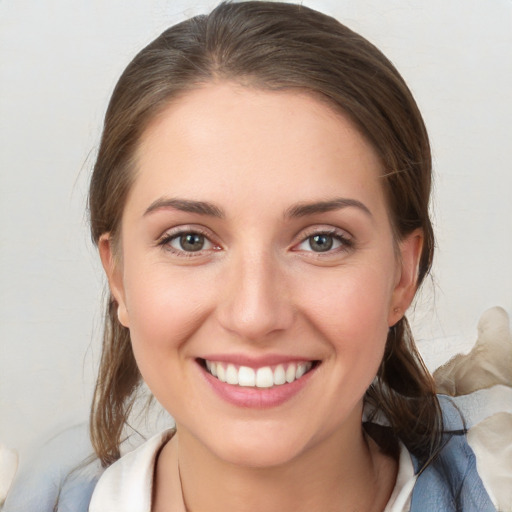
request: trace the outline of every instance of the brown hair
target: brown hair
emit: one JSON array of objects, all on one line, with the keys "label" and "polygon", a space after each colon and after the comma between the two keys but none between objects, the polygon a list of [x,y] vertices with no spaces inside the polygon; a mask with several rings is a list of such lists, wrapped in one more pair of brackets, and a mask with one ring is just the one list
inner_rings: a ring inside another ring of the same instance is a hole
[{"label": "brown hair", "polygon": [[[250,1],[238,3],[222,3],[208,15],[197,16],[168,29],[138,54],[128,66],[117,83],[106,114],[102,139],[90,186],[89,205],[93,240],[97,243],[101,235],[108,232],[116,239],[126,198],[135,175],[134,155],[141,136],[149,122],[173,99],[193,88],[212,81],[227,80],[269,90],[294,90],[308,91],[325,99],[331,106],[347,113],[379,153],[384,169],[383,181],[395,237],[397,241],[417,228],[423,229],[424,245],[419,268],[418,285],[424,279],[432,263],[434,240],[428,209],[431,184],[431,158],[428,138],[422,118],[410,91],[395,68],[381,52],[365,39],[330,17],[303,6],[273,2]],[[385,353],[377,378],[367,391],[366,401],[385,414],[395,435],[422,461],[427,461],[439,446],[442,429],[442,419],[432,379],[418,354],[405,316],[389,332]],[[107,305],[103,349],[90,420],[92,444],[103,465],[108,465],[118,458],[122,430],[133,404],[141,378],[132,352],[129,330],[119,324],[116,314],[117,306],[111,296]]]}]

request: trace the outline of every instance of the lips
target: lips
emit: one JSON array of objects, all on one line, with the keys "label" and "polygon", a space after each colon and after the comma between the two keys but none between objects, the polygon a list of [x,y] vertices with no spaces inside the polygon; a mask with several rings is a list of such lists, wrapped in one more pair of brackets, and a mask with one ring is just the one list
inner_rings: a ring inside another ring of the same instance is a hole
[{"label": "lips", "polygon": [[260,358],[249,358],[243,355],[224,354],[195,359],[201,370],[206,382],[215,393],[225,401],[238,407],[262,409],[279,406],[290,400],[308,385],[313,375],[321,364],[321,360],[309,360],[278,355],[270,355]]}]

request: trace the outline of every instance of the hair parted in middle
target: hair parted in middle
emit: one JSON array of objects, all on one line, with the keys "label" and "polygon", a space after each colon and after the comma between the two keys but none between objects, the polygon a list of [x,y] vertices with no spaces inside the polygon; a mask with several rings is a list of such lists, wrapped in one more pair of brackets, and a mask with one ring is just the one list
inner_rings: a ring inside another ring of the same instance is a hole
[{"label": "hair parted in middle", "polygon": [[[422,229],[424,241],[419,267],[418,286],[430,270],[434,247],[433,232],[428,211],[431,185],[431,156],[427,132],[414,98],[397,70],[375,46],[333,18],[303,6],[277,2],[249,1],[221,4],[208,15],[197,16],[169,28],[139,53],[128,66],[117,83],[107,110],[101,142],[90,185],[89,202],[92,238],[96,244],[104,233],[109,233],[114,245],[114,256],[119,247],[119,232],[126,199],[138,171],[135,157],[140,139],[149,123],[167,106],[192,90],[208,84],[226,81],[265,90],[306,92],[325,102],[332,109],[344,112],[376,150],[383,167],[382,182],[396,243],[416,229]],[[425,463],[440,446],[443,424],[433,382],[415,346],[407,320],[404,316],[389,332],[384,356],[377,377],[366,393],[365,401],[386,416],[393,432],[419,460]],[[122,430],[132,407],[141,378],[132,351],[129,331],[117,320],[117,305],[111,295],[107,305],[102,353],[90,420],[91,437],[96,453],[105,467],[119,458]]]}]

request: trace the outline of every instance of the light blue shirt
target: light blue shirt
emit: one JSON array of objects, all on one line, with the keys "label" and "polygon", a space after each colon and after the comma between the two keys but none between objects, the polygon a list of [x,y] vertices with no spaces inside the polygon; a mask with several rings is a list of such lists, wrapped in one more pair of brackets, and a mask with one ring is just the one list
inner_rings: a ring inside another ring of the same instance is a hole
[{"label": "light blue shirt", "polygon": [[[67,431],[53,439],[45,448],[38,458],[31,463],[30,467],[18,476],[7,498],[3,512],[53,512],[58,498],[59,505],[56,512],[87,512],[90,500],[96,484],[103,471],[97,460],[85,466],[73,471],[84,460],[92,454],[92,448],[89,442],[86,425],[81,425]],[[467,442],[462,419],[458,411],[447,398],[440,397],[445,427],[448,432],[444,436],[444,445],[438,454],[418,476],[413,490],[410,512],[497,512],[487,492],[477,471],[475,454]],[[418,460],[411,455],[416,473],[420,471]]]}]

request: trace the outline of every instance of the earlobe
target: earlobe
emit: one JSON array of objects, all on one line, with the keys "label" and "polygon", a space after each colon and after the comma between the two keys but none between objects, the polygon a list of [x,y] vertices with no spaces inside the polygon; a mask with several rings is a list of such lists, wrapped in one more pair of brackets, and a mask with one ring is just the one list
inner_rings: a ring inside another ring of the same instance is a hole
[{"label": "earlobe", "polygon": [[118,306],[117,316],[120,323],[125,327],[129,327],[129,318],[126,306],[123,279],[122,270],[121,266],[114,253],[113,242],[110,233],[104,233],[100,238],[98,242],[98,246],[101,262],[108,280],[110,291]]},{"label": "earlobe", "polygon": [[419,264],[422,252],[424,239],[423,233],[421,229],[417,229],[405,237],[400,243],[399,247],[400,251],[399,272],[394,290],[389,312],[388,325],[391,326],[395,324],[404,316],[405,312],[411,303],[415,295],[418,284],[418,276]]}]

